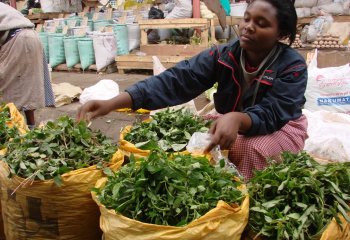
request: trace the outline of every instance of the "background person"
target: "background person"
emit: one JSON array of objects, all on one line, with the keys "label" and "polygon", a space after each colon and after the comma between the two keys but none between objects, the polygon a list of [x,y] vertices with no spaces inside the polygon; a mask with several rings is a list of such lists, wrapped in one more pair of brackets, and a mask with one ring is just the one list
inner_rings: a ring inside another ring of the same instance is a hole
[{"label": "background person", "polygon": [[35,125],[35,120],[34,113],[35,109],[41,108],[47,106],[54,106],[54,97],[48,71],[47,65],[43,54],[43,48],[37,33],[33,28],[34,24],[24,17],[20,12],[6,4],[0,2],[0,92],[2,97],[5,102],[13,102],[19,110],[23,110],[25,114],[28,126],[31,128]]}]

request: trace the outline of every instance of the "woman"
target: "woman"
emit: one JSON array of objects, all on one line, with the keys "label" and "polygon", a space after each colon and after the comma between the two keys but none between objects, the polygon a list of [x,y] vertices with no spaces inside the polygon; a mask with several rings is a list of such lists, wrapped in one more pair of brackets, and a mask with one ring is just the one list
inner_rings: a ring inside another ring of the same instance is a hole
[{"label": "woman", "polygon": [[32,23],[19,12],[6,4],[0,3],[0,93],[4,101],[9,102],[13,102],[19,110],[23,110],[25,114],[28,126],[31,128],[35,126],[34,110],[45,106],[54,106],[54,98],[48,72],[47,65],[44,61],[43,53],[43,49],[37,33],[33,30],[34,24]]},{"label": "woman", "polygon": [[126,92],[108,101],[91,101],[81,107],[78,113],[77,119],[92,118],[106,114],[114,109],[127,107],[155,109],[184,103],[196,97],[218,82],[218,89],[214,97],[215,108],[221,115],[211,126],[212,139],[207,151],[219,144],[224,149],[230,149],[229,154],[230,159],[247,179],[252,178],[254,169],[262,169],[267,166],[266,158],[278,157],[282,151],[298,152],[303,149],[304,142],[307,137],[307,120],[302,114],[302,107],[305,102],[304,94],[307,81],[307,67],[303,58],[294,50],[288,46],[278,41],[288,39],[290,46],[295,39],[297,18],[293,1],[287,0],[255,0],[250,3],[240,24],[240,36],[239,40],[207,50],[189,60],[183,61],[159,75],[148,78],[128,88]]}]

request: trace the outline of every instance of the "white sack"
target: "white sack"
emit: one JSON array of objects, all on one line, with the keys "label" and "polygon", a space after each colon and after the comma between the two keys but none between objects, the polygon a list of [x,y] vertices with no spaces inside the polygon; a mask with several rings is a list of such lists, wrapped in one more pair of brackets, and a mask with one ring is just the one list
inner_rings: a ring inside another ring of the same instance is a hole
[{"label": "white sack", "polygon": [[334,1],[332,0],[318,0],[317,2],[317,6],[323,5],[330,4]]},{"label": "white sack", "polygon": [[311,8],[315,6],[316,6],[317,2],[317,0],[296,0],[294,5],[296,9],[297,8]]},{"label": "white sack", "polygon": [[296,8],[297,17],[300,18],[306,17],[310,17],[311,15],[311,8],[307,8],[305,7],[303,8]]},{"label": "white sack", "polygon": [[319,5],[318,7],[322,12],[327,13],[333,15],[342,15],[344,12],[343,4],[341,3],[331,3],[329,4],[323,5]]},{"label": "white sack", "polygon": [[128,32],[129,50],[130,51],[131,51],[139,47],[140,45],[140,37],[141,37],[139,24],[127,24]]},{"label": "white sack", "polygon": [[93,45],[95,54],[95,58],[97,70],[98,71],[109,65],[115,61],[116,43],[115,39],[114,34],[113,32],[106,32],[104,33],[98,33],[94,34],[93,39]]},{"label": "white sack", "polygon": [[339,67],[317,68],[317,48],[315,53],[308,67],[308,82],[305,95],[306,97],[305,109],[313,111],[324,110],[332,112],[346,113],[350,114],[350,64],[344,65]]}]

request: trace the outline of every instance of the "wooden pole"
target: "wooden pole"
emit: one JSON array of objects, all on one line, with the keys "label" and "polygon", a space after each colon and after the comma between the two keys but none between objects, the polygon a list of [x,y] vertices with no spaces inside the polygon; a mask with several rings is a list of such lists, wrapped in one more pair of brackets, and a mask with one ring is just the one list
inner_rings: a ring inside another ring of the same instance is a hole
[{"label": "wooden pole", "polygon": [[[193,0],[192,3],[193,18],[201,18],[200,11],[200,0]],[[195,29],[197,34],[198,35],[200,36],[201,34],[200,29]]]}]

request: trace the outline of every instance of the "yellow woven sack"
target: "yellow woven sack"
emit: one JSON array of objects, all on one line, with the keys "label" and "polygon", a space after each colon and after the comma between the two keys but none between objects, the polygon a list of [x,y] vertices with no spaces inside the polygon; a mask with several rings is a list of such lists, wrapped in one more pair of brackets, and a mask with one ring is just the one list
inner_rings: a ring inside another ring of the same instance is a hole
[{"label": "yellow woven sack", "polygon": [[332,220],[327,227],[324,232],[323,232],[321,237],[320,240],[349,240],[350,238],[350,225],[339,213],[339,217],[341,220],[343,229],[341,229],[334,218]]},{"label": "yellow woven sack", "polygon": [[[23,116],[22,115],[17,109],[13,103],[9,103],[4,106],[7,106],[9,109],[10,113],[11,121],[7,122],[7,124],[10,128],[14,126],[16,126],[17,127],[19,132],[22,134],[26,133],[28,130],[28,128]],[[7,149],[5,147],[4,149],[0,149],[0,156],[2,156],[6,154]],[[0,110],[1,111],[2,111],[1,107]]]},{"label": "yellow woven sack", "polygon": [[125,140],[125,135],[131,131],[132,127],[131,125],[124,127],[120,134],[119,143],[119,148],[123,153],[126,156],[130,157],[131,154],[135,154],[134,155],[137,160],[139,158],[146,157],[150,154],[150,150],[143,150],[138,148],[133,144],[130,142]]},{"label": "yellow woven sack", "polygon": [[27,132],[29,130],[25,120],[22,114],[21,114],[13,103],[9,103],[5,105],[10,109],[11,122],[8,123],[8,126],[11,127],[16,126],[21,134],[23,134]]},{"label": "yellow woven sack", "polygon": [[[53,180],[37,181],[18,187],[25,179],[15,176],[8,179],[9,171],[6,163],[0,161],[1,202],[5,234],[7,240],[18,240],[22,239],[41,240],[59,239],[60,240],[100,240],[102,233],[99,227],[99,220],[100,214],[98,208],[92,199],[90,192],[96,183],[103,175],[102,170],[98,169],[94,166],[73,171],[62,175],[63,184],[60,187],[55,184]],[[121,152],[117,150],[112,159],[111,169],[115,170],[119,169],[123,162],[123,156]]]},{"label": "yellow woven sack", "polygon": [[0,156],[2,156],[6,155],[7,151],[7,149],[5,148],[3,149],[1,149],[0,152]]},{"label": "yellow woven sack", "polygon": [[[208,213],[183,227],[165,226],[145,223],[125,217],[117,213],[113,210],[106,209],[98,200],[95,192],[92,192],[92,196],[99,207],[101,213],[100,226],[104,234],[104,239],[107,240],[215,240],[239,240],[248,221],[249,203],[249,197],[247,196],[239,207],[235,208],[231,206],[223,201],[219,201],[216,208],[212,209]],[[96,184],[97,188],[103,187],[106,184],[107,178],[101,178]]]}]

